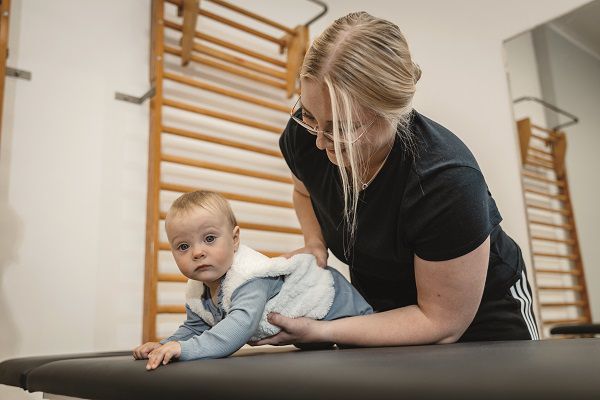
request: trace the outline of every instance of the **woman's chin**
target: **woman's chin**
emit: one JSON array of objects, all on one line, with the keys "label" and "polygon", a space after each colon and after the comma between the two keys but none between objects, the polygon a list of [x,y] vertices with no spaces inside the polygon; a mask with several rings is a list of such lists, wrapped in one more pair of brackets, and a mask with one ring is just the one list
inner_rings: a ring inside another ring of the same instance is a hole
[{"label": "woman's chin", "polygon": [[[339,165],[339,164],[336,157],[335,152],[333,149],[326,149],[325,151],[328,158],[334,165]],[[345,156],[345,152],[342,152],[342,157],[344,157]],[[347,162],[346,163],[347,165]]]}]

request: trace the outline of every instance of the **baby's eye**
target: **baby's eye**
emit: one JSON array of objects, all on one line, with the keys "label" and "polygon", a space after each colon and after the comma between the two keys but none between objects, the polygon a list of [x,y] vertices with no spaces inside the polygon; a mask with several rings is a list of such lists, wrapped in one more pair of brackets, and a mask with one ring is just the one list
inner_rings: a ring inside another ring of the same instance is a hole
[{"label": "baby's eye", "polygon": [[205,239],[205,240],[207,243],[211,243],[215,241],[216,240],[216,236],[214,235],[207,235]]},{"label": "baby's eye", "polygon": [[181,251],[185,251],[185,250],[189,249],[190,246],[186,243],[180,243],[182,244],[178,245],[177,249]]}]

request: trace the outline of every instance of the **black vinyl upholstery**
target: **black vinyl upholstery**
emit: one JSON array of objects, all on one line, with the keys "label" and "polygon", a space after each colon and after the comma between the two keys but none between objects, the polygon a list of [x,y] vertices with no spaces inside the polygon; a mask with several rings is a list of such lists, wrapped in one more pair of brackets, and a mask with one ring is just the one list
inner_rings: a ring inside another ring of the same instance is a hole
[{"label": "black vinyl upholstery", "polygon": [[[247,350],[225,359],[176,362],[152,371],[145,371],[146,360],[134,361],[131,355],[98,356],[87,358],[73,358],[67,355],[64,360],[52,361],[24,371],[13,371],[12,374],[26,374],[26,389],[89,399],[201,399],[278,399],[404,399],[423,398],[498,399],[545,398],[600,398],[600,339],[562,340],[487,342],[407,347],[309,351],[289,350],[274,352],[261,348]],[[6,370],[17,366],[12,359],[0,364],[1,383],[14,384],[4,380]]]}]

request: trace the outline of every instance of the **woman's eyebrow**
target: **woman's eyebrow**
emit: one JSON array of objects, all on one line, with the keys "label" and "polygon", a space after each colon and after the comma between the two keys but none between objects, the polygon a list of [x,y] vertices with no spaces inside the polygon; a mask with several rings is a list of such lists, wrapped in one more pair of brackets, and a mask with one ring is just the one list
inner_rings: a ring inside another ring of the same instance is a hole
[{"label": "woman's eyebrow", "polygon": [[[313,115],[309,110],[305,108],[305,107],[301,100],[300,103],[302,110],[311,116],[313,116]],[[332,120],[329,120],[325,122],[328,124],[332,124]]]}]

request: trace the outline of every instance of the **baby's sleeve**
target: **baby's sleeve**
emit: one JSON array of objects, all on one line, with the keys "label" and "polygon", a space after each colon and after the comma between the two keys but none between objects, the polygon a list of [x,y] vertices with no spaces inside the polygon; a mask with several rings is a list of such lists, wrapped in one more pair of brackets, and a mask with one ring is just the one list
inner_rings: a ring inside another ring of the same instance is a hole
[{"label": "baby's sleeve", "polygon": [[194,336],[200,335],[207,330],[211,328],[202,318],[192,311],[186,303],[185,307],[186,313],[186,319],[184,323],[170,336],[160,341],[161,344],[164,344],[170,341],[179,341],[186,340]]},{"label": "baby's sleeve", "polygon": [[229,356],[246,344],[257,329],[263,314],[265,306],[271,295],[274,278],[259,278],[249,281],[235,290],[232,295],[231,302],[232,306],[227,316],[210,329],[205,331],[199,336],[193,336],[179,341],[181,346],[180,360],[188,360],[208,358],[220,358]]}]

